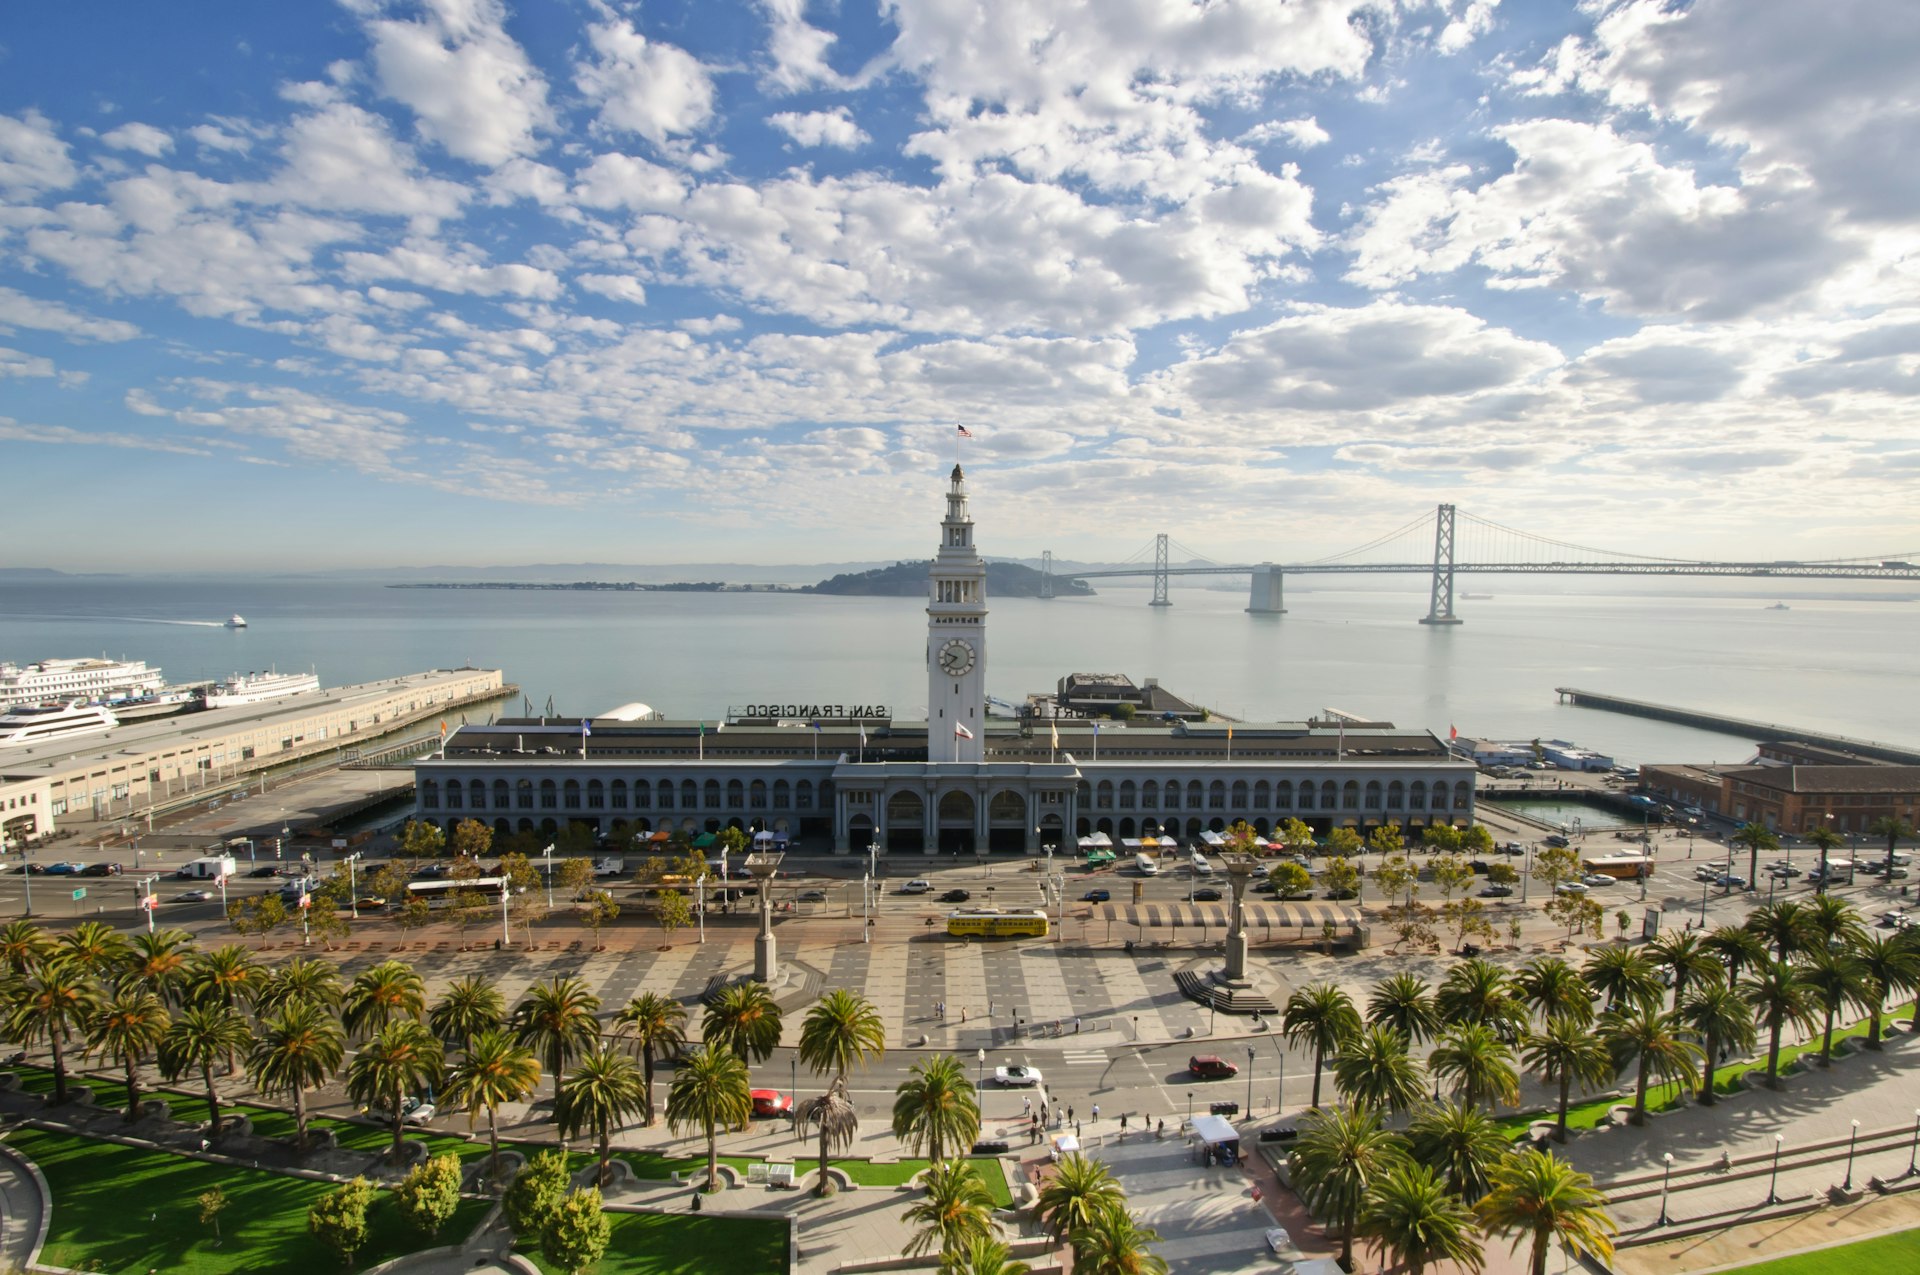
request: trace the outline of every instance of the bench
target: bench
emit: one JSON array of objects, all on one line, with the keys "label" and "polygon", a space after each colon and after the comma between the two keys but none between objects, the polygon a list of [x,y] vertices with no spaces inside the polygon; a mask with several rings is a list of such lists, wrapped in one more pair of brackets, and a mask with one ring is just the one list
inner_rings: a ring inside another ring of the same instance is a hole
[{"label": "bench", "polygon": [[763,1185],[771,1189],[791,1189],[794,1182],[794,1165],[790,1163],[779,1163],[757,1162],[748,1166],[747,1181],[749,1185]]}]

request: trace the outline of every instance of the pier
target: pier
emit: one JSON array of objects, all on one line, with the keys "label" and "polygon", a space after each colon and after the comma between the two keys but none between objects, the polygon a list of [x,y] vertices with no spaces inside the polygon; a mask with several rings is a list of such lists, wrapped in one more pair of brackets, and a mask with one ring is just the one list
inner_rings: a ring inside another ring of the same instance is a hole
[{"label": "pier", "polygon": [[1920,765],[1920,750],[1774,723],[1731,717],[1702,711],[1647,702],[1569,687],[1555,688],[1561,702],[1700,728],[1720,733],[1746,737],[1758,743],[1794,740],[1841,750],[1896,764]]}]

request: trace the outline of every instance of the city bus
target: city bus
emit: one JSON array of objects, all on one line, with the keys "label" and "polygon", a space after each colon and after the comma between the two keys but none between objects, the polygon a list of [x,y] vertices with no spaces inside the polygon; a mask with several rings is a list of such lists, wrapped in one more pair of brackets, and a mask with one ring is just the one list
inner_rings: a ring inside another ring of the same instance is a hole
[{"label": "city bus", "polygon": [[489,903],[497,903],[508,879],[503,877],[480,877],[463,879],[444,878],[415,880],[407,884],[408,896],[423,898],[430,909],[438,910],[451,906],[457,893],[469,891],[479,895]]},{"label": "city bus", "polygon": [[1037,910],[1004,912],[994,909],[974,909],[952,911],[947,918],[947,932],[952,937],[1045,937],[1049,932],[1049,921],[1045,912]]},{"label": "city bus", "polygon": [[1654,859],[1650,856],[1632,854],[1628,855],[1600,856],[1584,858],[1585,872],[1602,875],[1625,881],[1637,881],[1652,875],[1654,867]]}]

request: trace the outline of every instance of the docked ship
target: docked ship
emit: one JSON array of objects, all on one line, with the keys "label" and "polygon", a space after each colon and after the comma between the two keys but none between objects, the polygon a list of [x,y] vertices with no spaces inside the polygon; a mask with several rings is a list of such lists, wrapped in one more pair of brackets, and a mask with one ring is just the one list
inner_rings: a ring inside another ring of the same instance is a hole
[{"label": "docked ship", "polygon": [[164,687],[161,669],[148,667],[144,661],[117,661],[105,658],[46,659],[23,666],[0,662],[0,705],[36,705],[55,700],[100,700],[157,693]]},{"label": "docked ship", "polygon": [[203,695],[211,682],[164,687],[152,694],[125,698],[110,698],[105,705],[123,723],[156,719],[199,710],[203,707]]},{"label": "docked ship", "polygon": [[22,746],[106,732],[119,724],[113,713],[101,706],[74,700],[15,706],[0,716],[0,748]]},{"label": "docked ship", "polygon": [[208,709],[250,705],[301,694],[316,692],[321,688],[315,673],[299,674],[280,674],[271,671],[263,673],[256,672],[234,676],[207,689],[204,699]]}]

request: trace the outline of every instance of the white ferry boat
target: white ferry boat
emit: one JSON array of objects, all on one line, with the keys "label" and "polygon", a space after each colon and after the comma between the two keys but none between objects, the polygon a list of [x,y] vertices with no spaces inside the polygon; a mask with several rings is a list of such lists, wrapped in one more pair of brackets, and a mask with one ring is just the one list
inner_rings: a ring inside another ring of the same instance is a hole
[{"label": "white ferry boat", "polygon": [[74,701],[16,706],[0,716],[0,747],[20,746],[106,732],[119,724],[115,716],[104,707]]},{"label": "white ferry boat", "polygon": [[238,629],[248,627],[246,619],[238,613],[234,613],[226,624],[227,628]]},{"label": "white ferry boat", "polygon": [[242,675],[235,675],[225,682],[216,684],[206,692],[205,702],[207,709],[249,705],[286,697],[319,691],[320,687],[316,674],[286,674],[254,672]]},{"label": "white ferry boat", "polygon": [[104,658],[46,659],[22,666],[0,662],[0,705],[36,705],[56,699],[100,699],[115,696],[135,696],[159,691],[165,683],[160,668],[149,668],[144,661],[119,661]]}]

